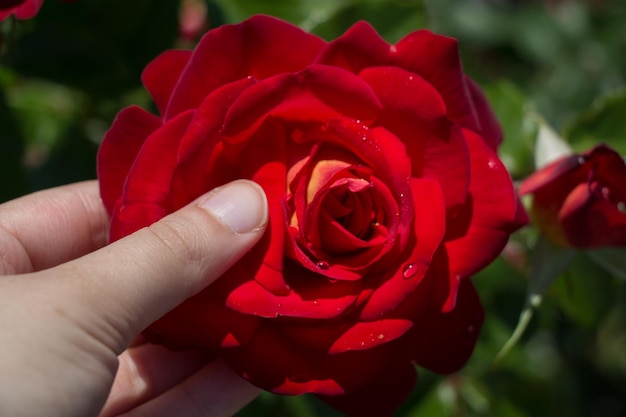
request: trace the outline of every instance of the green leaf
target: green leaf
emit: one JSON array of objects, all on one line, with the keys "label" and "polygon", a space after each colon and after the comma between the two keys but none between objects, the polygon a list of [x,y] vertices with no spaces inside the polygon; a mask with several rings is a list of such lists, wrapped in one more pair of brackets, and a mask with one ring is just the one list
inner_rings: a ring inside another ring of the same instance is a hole
[{"label": "green leaf", "polygon": [[538,308],[541,303],[543,296],[552,283],[565,271],[572,262],[576,253],[575,249],[559,246],[540,236],[533,250],[532,259],[532,269],[529,279],[526,302],[514,331],[510,338],[505,344],[497,355],[494,362],[498,364],[518,342],[532,319],[534,309]]},{"label": "green leaf", "polygon": [[333,39],[345,32],[349,27],[360,20],[365,20],[372,24],[387,41],[394,42],[410,32],[426,27],[426,12],[423,1],[399,2],[389,2],[385,0],[301,0],[297,1],[287,0],[262,0],[253,2],[248,0],[212,0],[224,13],[227,21],[238,22],[258,13],[269,14],[291,22],[305,30],[316,34],[328,40]]},{"label": "green leaf", "polygon": [[484,87],[485,93],[503,129],[504,135],[504,140],[499,150],[500,157],[514,178],[523,178],[534,170],[532,149],[537,130],[537,124],[536,119],[532,117],[529,102],[525,94],[509,81],[501,81]]},{"label": "green leaf", "polygon": [[354,3],[356,0],[262,0],[251,1],[247,0],[212,0],[209,4],[215,4],[224,12],[225,20],[230,23],[234,23],[242,21],[255,14],[268,14],[285,20],[300,26],[307,30],[311,30],[320,23],[326,21],[331,18],[340,10],[349,5]]},{"label": "green leaf", "polygon": [[413,409],[406,413],[406,417],[445,417],[452,416],[455,414],[457,402],[456,393],[450,383],[443,382],[430,391]]},{"label": "green leaf", "polygon": [[624,117],[626,114],[626,89],[608,94],[596,100],[592,107],[578,115],[565,129],[564,135],[575,148],[579,151],[583,151],[591,148],[599,143],[605,143],[617,150],[622,155],[626,154],[626,121]]},{"label": "green leaf", "polygon": [[587,253],[591,259],[604,269],[614,276],[624,280],[626,280],[626,248],[622,247],[607,247],[589,250],[588,249]]},{"label": "green leaf", "polygon": [[532,270],[529,278],[528,291],[529,298],[536,296],[543,296],[552,283],[565,271],[572,262],[577,252],[575,249],[561,246],[553,243],[547,239],[540,237],[533,248],[532,259]]},{"label": "green leaf", "polygon": [[591,260],[587,253],[579,252],[565,274],[557,280],[554,286],[554,294],[562,310],[579,325],[590,327],[596,327],[604,315],[613,304],[609,301],[614,298],[614,282],[608,272]]}]

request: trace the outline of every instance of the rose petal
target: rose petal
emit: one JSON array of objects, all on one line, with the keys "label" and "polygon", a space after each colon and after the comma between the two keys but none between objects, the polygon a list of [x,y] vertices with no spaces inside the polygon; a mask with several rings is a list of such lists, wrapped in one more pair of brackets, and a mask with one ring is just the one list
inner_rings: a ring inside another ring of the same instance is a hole
[{"label": "rose petal", "polygon": [[205,97],[218,87],[233,81],[250,76],[260,80],[276,74],[289,73],[299,71],[308,66],[324,44],[323,40],[281,20],[267,16],[257,15],[237,25],[225,25],[210,31],[203,37],[196,47],[188,65],[182,74],[173,94],[166,113],[166,118],[170,118],[185,110],[198,107]]},{"label": "rose petal", "polygon": [[178,153],[178,161],[171,182],[173,208],[180,208],[207,191],[231,181],[242,177],[237,167],[229,160],[225,160],[220,132],[224,116],[232,103],[240,93],[255,82],[250,77],[220,87],[215,90],[203,101],[180,142]]},{"label": "rose petal", "polygon": [[398,66],[423,77],[439,91],[453,120],[463,126],[479,131],[479,126],[462,69],[456,40],[424,30],[413,32],[402,39],[394,46],[387,44],[376,32],[371,25],[365,22],[358,22],[342,35],[324,47],[317,58],[316,63],[340,67],[358,73],[366,67],[387,66]]},{"label": "rose petal", "polygon": [[332,41],[322,48],[318,56],[315,60],[315,63],[335,66],[346,69],[354,73],[359,73],[363,68],[390,64],[390,55],[395,48],[390,45],[380,37],[374,28],[368,23],[364,21],[359,21],[347,30],[344,34]]},{"label": "rose petal", "polygon": [[416,73],[420,75],[433,85],[440,93],[444,100],[450,117],[463,127],[479,131],[479,126],[461,63],[456,39],[435,34],[426,30],[411,32],[396,44],[396,52],[393,63]]},{"label": "rose petal", "polygon": [[[518,195],[525,195],[530,193],[534,193],[540,190],[544,187],[549,186],[555,191],[559,190],[562,195],[558,197],[550,192],[552,200],[559,200],[565,196],[577,182],[586,180],[579,175],[573,176],[569,175],[579,169],[584,161],[579,155],[572,155],[570,156],[561,158],[556,160],[537,171],[523,181],[519,188]],[[563,177],[570,177],[562,179],[568,183],[561,183],[557,188],[552,185],[555,181]]]},{"label": "rose petal", "polygon": [[564,202],[558,214],[558,221],[562,223],[565,234],[568,240],[572,245],[584,248],[606,246],[617,246],[626,244],[626,214],[617,209],[615,204],[597,196],[593,193],[588,184],[582,183],[573,189]]},{"label": "rose petal", "polygon": [[388,129],[405,144],[407,153],[412,159],[412,177],[437,178],[441,183],[447,207],[450,208],[462,204],[466,199],[469,182],[469,157],[465,140],[459,129],[448,121],[445,107],[439,93],[432,86],[419,76],[399,68],[387,67],[378,67],[364,69],[359,75],[370,84],[383,105],[383,109],[375,123]]},{"label": "rose petal", "polygon": [[[387,279],[377,285],[360,314],[360,319],[367,321],[376,320],[398,307],[401,303],[415,291],[429,291],[430,285],[422,284],[433,257],[440,244],[445,233],[445,207],[442,194],[438,183],[432,180],[418,179],[411,180],[412,196],[415,208],[414,228],[416,241],[412,243],[412,248],[404,263],[396,266],[397,270]],[[417,288],[421,286],[425,288]]]},{"label": "rose petal", "polygon": [[233,137],[231,142],[238,142],[237,135],[246,138],[248,129],[254,129],[270,115],[288,120],[292,123],[300,121],[309,122],[317,121],[322,124],[328,120],[345,117],[362,120],[372,120],[380,110],[380,104],[369,86],[359,78],[348,72],[337,68],[315,65],[297,73],[285,73],[261,81],[241,94],[227,114],[223,129],[224,135]]},{"label": "rose petal", "polygon": [[126,206],[136,203],[151,203],[169,207],[170,182],[177,163],[178,146],[196,112],[194,109],[180,114],[175,118],[168,121],[159,129],[152,133],[144,142],[129,172],[124,186],[123,203]]},{"label": "rose petal", "polygon": [[407,332],[413,326],[413,321],[400,315],[392,317],[369,322],[354,322],[354,317],[347,317],[346,320],[330,322],[319,321],[308,323],[296,323],[290,324],[286,323],[281,326],[281,333],[293,342],[314,350],[331,354],[338,354],[353,350],[363,350],[370,349],[397,339]]},{"label": "rose petal", "polygon": [[323,319],[337,317],[353,306],[362,288],[362,284],[358,281],[339,281],[332,283],[325,277],[314,273],[292,262],[285,262],[283,274],[289,289],[289,293],[285,295],[276,295],[266,289],[255,281],[247,281],[232,290],[226,298],[226,305],[231,308],[242,313],[256,315],[261,317],[274,318],[281,316]]},{"label": "rose petal", "polygon": [[393,319],[383,319],[371,322],[358,322],[352,326],[338,338],[330,348],[328,353],[335,354],[353,350],[367,350],[396,339],[405,334],[413,325],[412,321],[405,319]]},{"label": "rose petal", "polygon": [[466,78],[466,84],[473,103],[480,127],[480,131],[478,132],[483,138],[489,147],[495,151],[503,140],[503,132],[501,127],[486,97],[477,84],[467,76]]},{"label": "rose petal", "polygon": [[147,65],[142,73],[141,78],[143,84],[150,94],[156,105],[161,115],[165,114],[171,94],[179,80],[181,74],[191,58],[192,52],[187,50],[167,50],[161,54]]},{"label": "rose petal", "polygon": [[397,201],[398,213],[395,219],[388,226],[389,234],[393,239],[398,238],[400,247],[404,247],[408,234],[409,224],[413,217],[413,206],[409,203],[410,193],[408,182],[411,174],[411,162],[407,155],[405,146],[399,139],[382,127],[376,127],[371,129],[355,120],[344,119],[330,121],[326,129],[329,143],[344,146],[349,149],[372,170],[376,179],[381,181]]},{"label": "rose petal", "polygon": [[118,198],[120,198],[127,175],[142,145],[148,136],[161,126],[161,119],[136,106],[131,106],[119,112],[110,128],[106,133],[98,150],[97,163],[97,170],[100,187],[100,194],[107,211],[111,214]]},{"label": "rose petal", "polygon": [[510,177],[504,166],[497,156],[476,133],[466,129],[464,133],[467,140],[471,162],[470,186],[468,199],[456,217],[448,220],[448,227],[445,239],[445,247],[449,258],[450,272],[450,294],[444,308],[447,312],[453,308],[456,296],[455,291],[459,281],[483,268],[496,258],[507,243],[510,233],[523,226],[516,221],[523,220],[518,213],[518,201],[514,191]]},{"label": "rose petal", "polygon": [[141,202],[137,202],[126,206],[120,198],[112,212],[111,219],[109,241],[113,242],[155,222],[170,213],[164,206],[150,202],[146,203]]},{"label": "rose petal", "polygon": [[359,390],[346,395],[336,396],[317,396],[323,401],[350,417],[372,416],[381,417],[391,417],[397,409],[408,397],[416,383],[417,374],[413,365],[408,361],[396,360],[386,365],[383,372]]},{"label": "rose petal", "polygon": [[457,371],[467,362],[473,350],[484,319],[484,312],[477,293],[472,283],[468,280],[461,280],[458,292],[458,299],[456,305],[450,312],[441,313],[441,305],[433,305],[418,323],[405,335],[411,355],[418,365],[437,373],[445,374]]},{"label": "rose petal", "polygon": [[279,394],[297,395],[310,392],[327,395],[339,395],[357,390],[382,373],[391,356],[392,350],[391,344],[384,344],[372,349],[360,351],[350,351],[342,354],[328,355],[291,342],[283,337],[280,331],[273,326],[267,324],[259,329],[250,343],[237,348],[224,350],[225,359],[234,370],[255,385]]},{"label": "rose petal", "polygon": [[249,342],[262,322],[259,317],[241,314],[225,307],[223,301],[212,299],[211,289],[209,288],[189,299],[152,324],[145,333],[148,338],[172,348],[179,349],[194,347],[200,347],[212,349],[236,347]]}]

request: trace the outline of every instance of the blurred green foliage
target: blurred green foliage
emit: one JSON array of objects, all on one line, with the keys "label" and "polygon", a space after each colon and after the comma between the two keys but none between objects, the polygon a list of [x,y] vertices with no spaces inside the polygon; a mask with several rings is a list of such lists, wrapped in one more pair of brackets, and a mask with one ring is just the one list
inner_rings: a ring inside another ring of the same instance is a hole
[{"label": "blurred green foliage", "polygon": [[[279,0],[206,0],[210,26],[239,21],[255,13],[276,15],[330,40],[360,19],[368,20],[391,43],[413,30],[424,27],[459,39],[465,70],[483,86],[507,134],[500,152],[514,179],[521,179],[533,171],[534,142],[540,120],[544,120],[563,135],[577,151],[603,141],[626,154],[626,0]],[[99,142],[119,109],[133,103],[152,109],[150,101],[139,80],[144,66],[163,49],[190,45],[180,38],[178,30],[179,0],[87,0],[69,4],[48,0],[35,19],[0,23],[0,202],[37,190],[74,181],[95,178],[95,156]],[[623,281],[606,270],[593,257],[581,254],[548,290],[543,303],[522,339],[496,368],[492,361],[512,332],[526,296],[529,252],[537,237],[531,228],[515,235],[503,256],[474,278],[487,312],[487,319],[474,355],[465,369],[459,374],[443,377],[420,370],[420,380],[410,400],[398,412],[397,417],[505,417],[568,416],[620,417],[626,415],[626,289]],[[330,417],[339,415],[311,396],[286,397],[264,394],[236,416],[241,417]]]}]

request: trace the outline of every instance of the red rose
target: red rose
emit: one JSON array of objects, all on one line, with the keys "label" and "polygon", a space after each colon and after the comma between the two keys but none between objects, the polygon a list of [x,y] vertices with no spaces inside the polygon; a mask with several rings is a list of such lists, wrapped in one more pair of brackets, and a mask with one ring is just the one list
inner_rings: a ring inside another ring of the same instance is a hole
[{"label": "red rose", "polygon": [[103,201],[111,214],[112,241],[150,224],[207,191],[237,178],[253,179],[265,189],[270,207],[270,225],[261,242],[247,256],[210,287],[152,325],[146,335],[171,347],[201,346],[218,351],[235,371],[259,387],[281,394],[315,393],[350,415],[389,415],[410,391],[415,379],[414,363],[442,374],[458,370],[470,356],[483,320],[483,310],[469,276],[490,263],[500,252],[512,232],[527,221],[507,172],[495,153],[501,133],[482,93],[462,72],[455,40],[423,31],[412,33],[391,47],[365,22],[358,23],[330,44],[283,21],[259,15],[240,24],[224,26],[206,33],[194,51],[167,50],[147,66],[142,78],[160,113],[159,117],[133,106],[119,113],[100,146],[98,171]]},{"label": "red rose", "polygon": [[626,245],[626,166],[622,157],[606,145],[600,145],[581,155],[576,154],[559,159],[536,172],[524,181],[519,190],[520,195],[533,194],[532,217],[543,234],[555,242],[567,246],[586,248],[605,246],[615,246]]}]

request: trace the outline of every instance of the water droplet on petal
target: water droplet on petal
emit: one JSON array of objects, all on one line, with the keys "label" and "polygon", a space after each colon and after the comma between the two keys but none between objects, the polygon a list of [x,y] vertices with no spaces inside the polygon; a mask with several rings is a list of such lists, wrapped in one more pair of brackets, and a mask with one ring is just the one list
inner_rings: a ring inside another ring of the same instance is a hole
[{"label": "water droplet on petal", "polygon": [[406,266],[403,271],[403,276],[405,279],[409,279],[416,275],[418,272],[418,268],[416,264],[415,263],[411,263]]},{"label": "water droplet on petal", "polygon": [[578,163],[582,165],[583,164],[584,164],[586,160],[584,156],[579,156],[578,159]]},{"label": "water droplet on petal", "polygon": [[324,270],[328,270],[330,266],[329,266],[328,262],[324,261],[318,261],[316,265],[319,269]]},{"label": "water droplet on petal", "polygon": [[312,303],[314,304],[312,305],[318,305],[319,303],[319,301],[318,300],[314,300]]},{"label": "water droplet on petal", "polygon": [[492,159],[491,158],[488,162],[488,167],[491,169],[495,169],[496,167],[496,162]]},{"label": "water droplet on petal", "polygon": [[407,264],[403,271],[403,277],[406,279],[410,279],[414,277],[423,277],[427,271],[430,265],[430,263],[422,260],[414,263]]},{"label": "water droplet on petal", "polygon": [[379,334],[378,337],[379,340],[385,339],[383,338],[385,337],[384,334]]}]

